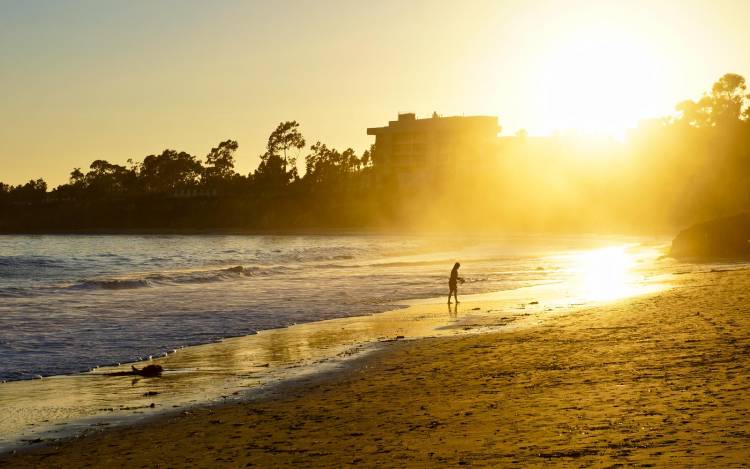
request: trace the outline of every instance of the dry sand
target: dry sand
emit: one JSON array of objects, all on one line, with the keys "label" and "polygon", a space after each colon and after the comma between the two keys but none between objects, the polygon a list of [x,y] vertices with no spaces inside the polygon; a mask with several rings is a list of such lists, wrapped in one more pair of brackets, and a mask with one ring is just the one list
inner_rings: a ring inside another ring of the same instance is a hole
[{"label": "dry sand", "polygon": [[284,388],[273,396],[253,402],[201,409],[135,426],[111,430],[0,457],[0,467],[261,467],[308,466],[418,467],[465,465],[514,467],[546,464],[603,467],[629,466],[716,467],[744,466],[750,459],[750,270],[684,275],[679,286],[667,292],[580,311],[550,320],[540,326],[515,332],[391,343],[386,349],[354,363],[348,371],[310,379]]}]

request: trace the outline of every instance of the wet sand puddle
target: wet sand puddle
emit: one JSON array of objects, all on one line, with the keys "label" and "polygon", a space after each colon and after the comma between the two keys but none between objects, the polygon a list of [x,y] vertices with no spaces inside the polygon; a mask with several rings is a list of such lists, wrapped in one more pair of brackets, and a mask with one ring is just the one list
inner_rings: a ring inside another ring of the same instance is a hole
[{"label": "wet sand puddle", "polygon": [[0,384],[0,452],[21,445],[70,436],[88,429],[124,423],[166,412],[184,412],[192,405],[247,398],[262,394],[270,385],[307,374],[327,371],[339,367],[351,356],[364,354],[389,341],[506,330],[532,326],[560,314],[565,314],[579,307],[659,291],[669,287],[664,276],[612,278],[607,295],[600,284],[593,291],[585,273],[576,281],[543,285],[485,294],[462,296],[460,305],[447,306],[444,298],[412,301],[405,308],[367,316],[335,319],[264,331],[254,335],[227,339],[220,342],[180,349],[171,354],[138,364],[158,363],[165,368],[161,377],[107,376],[113,372],[130,370],[130,364],[114,367],[102,367],[87,373]]}]

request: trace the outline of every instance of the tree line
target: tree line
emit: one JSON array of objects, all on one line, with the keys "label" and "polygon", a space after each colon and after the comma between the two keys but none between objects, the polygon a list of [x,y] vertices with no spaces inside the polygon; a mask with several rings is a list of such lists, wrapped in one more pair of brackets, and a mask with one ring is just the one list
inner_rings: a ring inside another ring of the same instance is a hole
[{"label": "tree line", "polygon": [[731,215],[750,209],[750,96],[745,78],[729,72],[716,81],[708,92],[696,100],[687,100],[677,104],[675,115],[640,127],[632,135],[628,142],[633,168],[631,179],[640,192],[648,196],[647,202],[658,216],[676,226],[681,227],[716,217]]},{"label": "tree line", "polygon": [[[0,231],[40,231],[240,229],[370,228],[417,227],[457,229],[487,228],[520,231],[604,231],[675,230],[703,220],[750,210],[750,98],[744,76],[726,73],[699,99],[679,102],[671,116],[645,121],[630,132],[624,144],[583,145],[561,138],[536,139],[524,135],[501,142],[480,162],[457,159],[450,172],[437,178],[433,175],[398,187],[379,175],[378,152],[374,146],[359,155],[351,148],[341,151],[318,142],[308,146],[296,121],[281,122],[270,134],[256,170],[243,176],[235,171],[236,140],[222,141],[203,158],[170,149],[124,166],[96,159],[85,172],[78,167],[71,172],[69,182],[50,190],[41,178],[15,187],[0,183]],[[432,171],[429,161],[413,161],[420,174]],[[297,158],[304,157],[304,176],[297,173]]]},{"label": "tree line", "polygon": [[[128,160],[125,166],[101,159],[93,161],[87,170],[73,169],[68,182],[49,191],[45,181],[40,179],[16,186],[0,183],[0,206],[4,212],[0,218],[0,229],[47,229],[202,228],[225,227],[268,228],[283,226],[357,225],[352,202],[368,197],[373,163],[373,146],[359,155],[351,148],[341,151],[318,142],[310,146],[304,158],[306,173],[301,177],[297,170],[297,159],[307,146],[297,121],[281,122],[271,133],[257,168],[246,176],[235,171],[235,154],[239,147],[238,142],[230,139],[219,143],[201,159],[186,152],[167,149],[159,154],[146,156],[142,161]],[[340,220],[331,220],[322,209],[337,209]]]},{"label": "tree line", "polygon": [[301,178],[296,167],[296,158],[306,144],[296,121],[281,122],[268,138],[266,150],[260,157],[260,164],[255,171],[247,175],[241,175],[235,171],[235,152],[240,148],[236,140],[223,141],[209,151],[203,160],[186,152],[167,149],[157,155],[148,155],[141,161],[127,160],[127,166],[111,163],[105,160],[94,160],[86,172],[76,167],[70,174],[69,182],[55,188],[47,195],[47,183],[42,179],[32,180],[25,184],[14,186],[0,183],[0,201],[38,202],[48,195],[53,199],[70,199],[109,196],[154,194],[171,195],[178,191],[207,190],[224,195],[246,192],[264,193],[268,190],[275,192],[286,190],[289,185],[328,185],[332,188],[338,187],[343,180],[365,173],[372,165],[371,153],[368,149],[359,157],[351,147],[341,152],[320,142],[314,143],[305,157],[306,174]]}]

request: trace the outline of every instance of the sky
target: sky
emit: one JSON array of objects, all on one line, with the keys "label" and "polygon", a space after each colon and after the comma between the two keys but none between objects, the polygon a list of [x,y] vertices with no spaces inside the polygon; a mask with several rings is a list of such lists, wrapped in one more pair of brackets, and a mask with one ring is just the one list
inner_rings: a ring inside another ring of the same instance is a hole
[{"label": "sky", "polygon": [[640,119],[670,114],[679,100],[698,98],[720,76],[731,71],[750,78],[750,2],[743,0],[627,0],[412,1],[316,0],[235,1],[145,0],[0,0],[0,182],[18,184],[41,176],[52,186],[66,182],[73,167],[86,168],[96,158],[120,164],[171,148],[202,157],[219,142],[230,138],[239,141],[236,169],[244,175],[256,168],[268,135],[280,121],[298,120],[309,145],[318,140],[340,149],[351,147],[361,153],[372,141],[365,128],[385,125],[400,112],[414,112],[427,118],[434,110],[443,115],[497,115],[505,135],[525,128],[532,136],[570,130],[621,136]]}]

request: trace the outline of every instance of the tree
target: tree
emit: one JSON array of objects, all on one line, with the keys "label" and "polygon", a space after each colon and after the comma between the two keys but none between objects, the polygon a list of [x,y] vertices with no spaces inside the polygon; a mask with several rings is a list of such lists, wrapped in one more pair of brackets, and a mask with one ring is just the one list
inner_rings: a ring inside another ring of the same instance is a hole
[{"label": "tree", "polygon": [[296,121],[281,122],[269,136],[267,143],[267,151],[259,157],[261,161],[253,176],[254,183],[264,190],[274,192],[281,190],[291,182],[298,179],[298,173],[296,167],[296,156],[290,156],[289,152],[294,149],[298,151],[305,147],[305,141],[298,129],[299,125]]},{"label": "tree", "polygon": [[96,160],[90,164],[90,171],[85,175],[83,179],[80,179],[81,172],[74,170],[71,174],[71,183],[76,176],[78,182],[84,185],[89,190],[99,194],[115,192],[120,193],[126,192],[134,186],[136,177],[135,173],[124,166],[110,163],[105,160]]},{"label": "tree", "polygon": [[723,76],[712,85],[711,94],[704,94],[698,101],[688,100],[678,103],[677,108],[681,115],[678,120],[694,127],[700,128],[722,126],[736,122],[744,117],[746,119],[750,118],[750,108],[748,108],[750,97],[747,93],[745,78],[738,74],[728,73]]},{"label": "tree", "polygon": [[0,183],[0,203],[5,201],[8,197],[8,195],[13,188],[11,185],[5,184],[1,182]]},{"label": "tree", "polygon": [[266,153],[260,156],[261,162],[253,175],[253,182],[263,191],[277,192],[284,189],[291,181],[298,178],[297,170],[293,167],[291,171],[286,170],[283,159],[277,155]]},{"label": "tree", "polygon": [[234,175],[234,153],[238,148],[238,142],[231,140],[222,141],[217,147],[212,148],[206,157],[207,166],[204,174],[207,183],[213,183],[218,181],[227,180]]},{"label": "tree", "polygon": [[39,178],[40,179],[30,181],[23,185],[19,185],[10,190],[10,195],[14,197],[16,200],[29,203],[37,203],[42,201],[46,195],[47,189],[47,184],[43,179]]},{"label": "tree", "polygon": [[370,149],[365,150],[360,160],[362,168],[369,168],[374,166],[376,151],[376,144],[372,143],[369,148]]},{"label": "tree", "polygon": [[712,109],[714,117],[714,123],[721,123],[735,121],[739,119],[742,115],[742,110],[745,104],[745,100],[749,98],[744,77],[737,74],[728,73],[721,77],[712,87]]},{"label": "tree", "polygon": [[291,156],[287,153],[295,147],[298,151],[304,148],[306,143],[302,135],[298,130],[299,124],[295,121],[281,122],[268,138],[267,147],[267,156],[275,155],[283,158],[284,168],[285,172],[288,166],[296,167],[296,156]]},{"label": "tree", "polygon": [[318,184],[325,183],[333,185],[342,182],[343,179],[357,171],[362,164],[360,160],[356,155],[353,149],[349,148],[342,152],[332,148],[329,149],[325,144],[318,142],[311,147],[311,153],[306,156],[306,180]]},{"label": "tree", "polygon": [[362,164],[360,160],[356,155],[355,151],[351,148],[348,148],[342,152],[339,158],[339,166],[344,174],[352,174],[358,170]]},{"label": "tree", "polygon": [[159,155],[150,155],[145,158],[140,168],[139,179],[147,192],[169,192],[179,188],[185,188],[197,185],[198,178],[204,173],[204,168],[194,155],[169,149],[164,151]]},{"label": "tree", "polygon": [[704,96],[702,99],[697,102],[690,100],[686,100],[681,102],[676,105],[676,109],[680,115],[677,121],[682,122],[697,128],[707,127],[709,124],[709,119],[708,98]]},{"label": "tree", "polygon": [[82,186],[84,183],[85,176],[83,172],[82,172],[80,168],[76,168],[70,173],[69,184],[76,186]]}]

